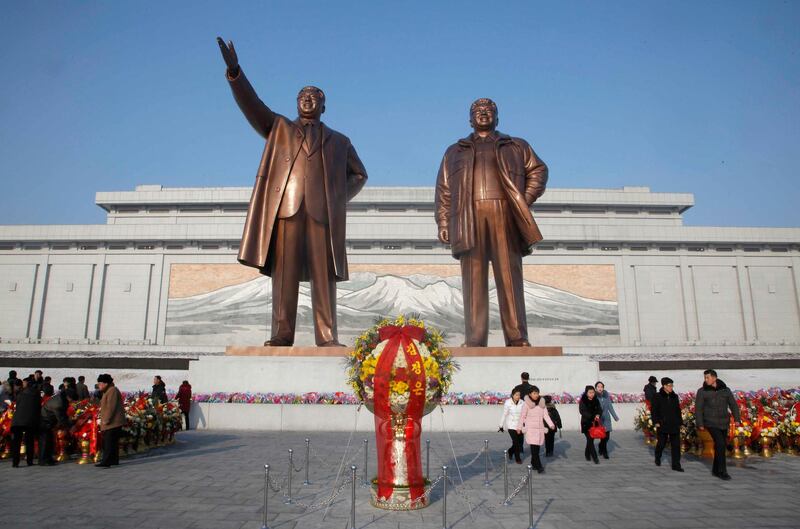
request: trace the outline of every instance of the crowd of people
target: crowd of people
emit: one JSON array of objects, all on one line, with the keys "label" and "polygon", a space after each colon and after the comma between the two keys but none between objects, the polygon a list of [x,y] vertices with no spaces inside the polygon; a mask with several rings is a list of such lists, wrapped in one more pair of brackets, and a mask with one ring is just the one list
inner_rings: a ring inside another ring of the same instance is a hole
[{"label": "crowd of people", "polygon": [[[522,465],[525,442],[530,446],[531,466],[540,474],[545,470],[540,455],[541,446],[545,445],[545,457],[553,456],[556,433],[562,429],[562,421],[551,396],[542,395],[538,387],[530,384],[530,373],[522,372],[521,383],[513,388],[510,398],[505,401],[498,431],[508,431],[512,445],[507,451],[508,459]],[[723,480],[731,480],[726,467],[726,447],[727,435],[731,414],[737,427],[740,423],[739,410],[732,392],[711,368],[704,372],[704,383],[697,391],[695,403],[697,429],[707,430],[714,442],[714,453],[712,475]],[[650,409],[658,440],[655,449],[655,465],[660,466],[666,444],[670,444],[670,459],[672,471],[684,472],[681,463],[681,428],[683,424],[680,400],[674,390],[674,381],[668,377],[661,378],[661,389],[657,387],[658,379],[651,375],[643,390],[646,404]],[[609,459],[608,446],[614,422],[620,421],[610,396],[601,380],[592,385],[586,386],[579,400],[580,427],[586,441],[584,455],[586,460],[599,464],[599,458]]]},{"label": "crowd of people", "polygon": [[[119,464],[119,439],[127,422],[122,394],[115,385],[112,376],[106,373],[99,375],[92,391],[86,384],[84,376],[64,378],[56,390],[52,384],[52,379],[39,370],[21,379],[17,377],[17,372],[12,370],[0,388],[0,414],[4,413],[13,403],[14,409],[11,425],[11,454],[13,467],[19,467],[22,448],[24,444],[27,465],[31,467],[37,454],[39,465],[51,466],[56,464],[54,457],[55,434],[58,429],[70,429],[74,426],[67,411],[72,403],[89,399],[99,404],[99,427],[102,443],[102,459],[94,466],[106,468]],[[191,385],[185,379],[175,395],[188,429],[192,397]],[[155,375],[150,396],[154,404],[169,402],[166,386],[161,376]],[[34,447],[38,439],[38,450]]]}]

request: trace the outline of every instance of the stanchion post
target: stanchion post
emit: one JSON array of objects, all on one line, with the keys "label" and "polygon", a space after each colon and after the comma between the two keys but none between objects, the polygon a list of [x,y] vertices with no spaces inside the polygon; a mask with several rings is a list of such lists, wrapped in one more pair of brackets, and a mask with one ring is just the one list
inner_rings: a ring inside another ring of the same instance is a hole
[{"label": "stanchion post", "polygon": [[304,485],[310,485],[309,475],[310,457],[310,441],[307,437],[305,440],[306,447],[305,458],[305,478]]},{"label": "stanchion post", "polygon": [[369,481],[367,473],[368,471],[368,439],[363,439],[364,453],[364,464],[362,473],[363,477],[361,486],[365,488],[369,486]]},{"label": "stanchion post", "polygon": [[529,525],[529,529],[534,529],[533,506],[533,488],[532,479],[533,475],[532,473],[533,469],[532,465],[528,465],[527,469],[528,471],[528,480],[527,487],[528,491]]},{"label": "stanchion post", "polygon": [[430,438],[426,439],[426,477],[429,481],[430,479]]},{"label": "stanchion post", "polygon": [[288,477],[287,488],[288,494],[283,502],[286,504],[293,504],[292,493],[292,479],[294,471],[293,462],[293,449],[288,449],[289,456]]},{"label": "stanchion post", "polygon": [[269,529],[268,524],[268,504],[269,482],[269,474],[270,468],[267,463],[265,466],[264,499],[263,521],[261,529]]},{"label": "stanchion post", "polygon": [[489,475],[489,441],[488,439],[484,441],[484,460],[485,472],[484,486],[490,486]]},{"label": "stanchion post", "polygon": [[443,477],[442,478],[443,485],[442,500],[442,525],[443,529],[447,529],[447,480],[448,482],[447,473],[447,467],[445,464],[442,468]]},{"label": "stanchion post", "polygon": [[509,494],[508,468],[508,451],[506,448],[503,452],[503,465],[504,487],[504,500],[503,505],[507,506],[511,504],[510,500],[507,499]]},{"label": "stanchion post", "polygon": [[356,529],[355,514],[356,483],[357,475],[357,468],[354,464],[351,467],[351,506],[350,529]]}]

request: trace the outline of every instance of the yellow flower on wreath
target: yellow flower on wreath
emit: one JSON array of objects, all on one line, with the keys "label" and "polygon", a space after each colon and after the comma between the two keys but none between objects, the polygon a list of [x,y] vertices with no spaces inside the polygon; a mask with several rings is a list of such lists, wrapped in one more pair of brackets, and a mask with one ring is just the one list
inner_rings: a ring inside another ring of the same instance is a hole
[{"label": "yellow flower on wreath", "polygon": [[392,392],[398,394],[403,394],[407,392],[409,388],[408,384],[403,381],[398,381],[396,380],[391,382],[390,387]]}]

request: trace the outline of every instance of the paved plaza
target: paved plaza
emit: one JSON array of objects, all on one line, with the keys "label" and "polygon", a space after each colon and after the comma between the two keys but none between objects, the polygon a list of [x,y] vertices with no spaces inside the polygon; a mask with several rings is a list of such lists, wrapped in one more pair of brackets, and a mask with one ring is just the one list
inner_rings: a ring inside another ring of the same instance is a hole
[{"label": "paved plaza", "polygon": [[[341,433],[239,433],[192,431],[179,434],[177,444],[124,460],[119,468],[102,469],[70,463],[51,468],[34,466],[13,469],[9,461],[0,462],[1,491],[0,516],[4,528],[28,527],[79,528],[162,528],[257,529],[261,527],[265,462],[273,466],[274,485],[283,491],[270,493],[269,528],[276,529],[350,528],[350,485],[339,487],[347,478],[351,461],[359,467],[356,495],[356,528],[443,528],[441,482],[432,493],[432,505],[422,510],[400,513],[377,510],[369,505],[369,491],[360,485],[364,435],[351,437]],[[556,444],[556,457],[545,459],[546,474],[534,474],[534,527],[538,529],[561,528],[591,528],[800,527],[800,457],[778,454],[770,459],[755,457],[729,464],[733,480],[725,483],[711,476],[709,462],[685,455],[683,475],[670,470],[668,458],[662,467],[653,466],[652,448],[645,446],[638,433],[615,432],[612,437],[611,458],[596,465],[583,459],[583,439],[578,433],[566,433]],[[447,497],[447,528],[523,529],[529,527],[526,488],[507,506],[500,505],[503,499],[502,450],[507,447],[508,435],[497,433],[452,434],[452,448],[447,434],[431,435],[431,473],[435,478],[444,463],[458,488],[449,485]],[[289,447],[296,453],[292,495],[300,504],[284,505]],[[474,457],[490,439],[490,486],[484,486],[484,460]],[[310,485],[304,485],[305,436],[312,438]],[[524,465],[511,464],[509,481],[512,491],[526,473]],[[374,438],[369,439],[369,475],[375,471]],[[322,503],[341,487],[328,509],[312,505]],[[460,477],[451,457],[454,450],[461,467]],[[336,482],[339,466],[346,467]]]}]

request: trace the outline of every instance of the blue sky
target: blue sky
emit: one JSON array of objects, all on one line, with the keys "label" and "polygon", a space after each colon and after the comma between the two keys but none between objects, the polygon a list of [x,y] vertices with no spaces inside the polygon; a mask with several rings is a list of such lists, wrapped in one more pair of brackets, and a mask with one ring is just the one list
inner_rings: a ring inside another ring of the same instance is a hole
[{"label": "blue sky", "polygon": [[242,66],[265,102],[278,112],[295,117],[295,95],[301,86],[315,83],[327,92],[326,123],[349,136],[370,173],[369,185],[432,185],[445,147],[468,133],[468,106],[477,97],[492,97],[499,105],[501,131],[527,139],[550,167],[550,186],[603,188],[642,184],[658,191],[695,193],[696,203],[686,222],[697,225],[800,226],[797,161],[800,139],[800,2],[763,0],[748,2],[534,2],[33,2],[14,0],[2,3],[0,59],[0,223],[102,223],[104,213],[92,203],[97,190],[129,190],[139,183],[158,183],[168,186],[251,186],[263,144],[233,103],[215,38],[218,34],[235,42]]}]

